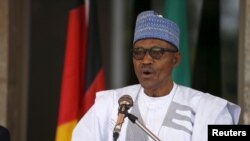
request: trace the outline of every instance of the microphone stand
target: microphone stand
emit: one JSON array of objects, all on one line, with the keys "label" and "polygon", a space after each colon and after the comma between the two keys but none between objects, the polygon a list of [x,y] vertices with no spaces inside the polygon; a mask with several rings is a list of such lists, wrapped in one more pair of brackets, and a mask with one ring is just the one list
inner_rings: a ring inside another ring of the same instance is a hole
[{"label": "microphone stand", "polygon": [[131,120],[133,124],[134,123],[139,127],[146,133],[155,141],[160,141],[160,139],[153,134],[150,130],[146,128],[143,124],[139,122],[137,117],[135,115],[128,113],[127,112],[127,116],[130,120],[130,122]]}]

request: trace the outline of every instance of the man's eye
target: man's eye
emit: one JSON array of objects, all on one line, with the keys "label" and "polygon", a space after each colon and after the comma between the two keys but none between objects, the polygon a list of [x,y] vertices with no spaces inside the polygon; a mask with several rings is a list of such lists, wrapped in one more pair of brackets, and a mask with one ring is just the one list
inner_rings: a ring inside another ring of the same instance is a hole
[{"label": "man's eye", "polygon": [[144,52],[145,49],[141,48],[137,48],[136,51],[140,52]]},{"label": "man's eye", "polygon": [[136,51],[133,53],[138,54],[143,54],[145,52],[141,51]]},{"label": "man's eye", "polygon": [[151,50],[161,50],[161,47],[160,47],[154,46],[156,47],[152,47]]},{"label": "man's eye", "polygon": [[151,51],[154,52],[161,52],[161,48],[152,48]]}]

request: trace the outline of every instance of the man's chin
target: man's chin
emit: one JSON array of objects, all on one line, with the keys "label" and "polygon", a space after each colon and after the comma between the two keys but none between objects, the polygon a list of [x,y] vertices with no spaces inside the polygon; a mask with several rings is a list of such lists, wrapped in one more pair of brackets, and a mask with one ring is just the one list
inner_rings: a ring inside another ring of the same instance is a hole
[{"label": "man's chin", "polygon": [[155,87],[152,83],[148,82],[144,83],[146,82],[141,82],[143,83],[140,83],[144,89],[154,89]]}]

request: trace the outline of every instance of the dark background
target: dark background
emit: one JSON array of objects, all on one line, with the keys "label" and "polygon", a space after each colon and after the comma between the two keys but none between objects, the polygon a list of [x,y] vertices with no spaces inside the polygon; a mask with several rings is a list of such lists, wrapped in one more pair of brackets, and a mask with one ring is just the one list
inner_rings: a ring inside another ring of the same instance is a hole
[{"label": "dark background", "polygon": [[[66,36],[68,17],[68,13],[71,7],[71,0],[32,0],[30,3],[30,26],[29,69],[29,79],[28,98],[27,141],[54,141],[56,128],[60,90]],[[220,22],[221,18],[220,11],[220,1],[214,0],[205,0],[203,12],[200,19],[199,34],[197,41],[196,52],[191,52],[191,56],[197,59],[193,62],[192,69],[192,87],[196,89],[211,93],[218,96],[225,97],[234,102],[237,101],[237,43],[237,38],[229,39],[232,43],[226,46],[226,50],[230,50],[230,52],[224,52],[225,47],[222,46],[220,38],[223,33],[220,29]],[[102,58],[107,78],[107,88],[113,88],[108,80],[112,79],[112,74],[110,74],[110,70],[111,66],[110,61],[110,48],[112,39],[110,33],[112,27],[111,22],[111,11],[112,1],[103,1],[99,0],[97,6],[98,7],[99,23],[103,58]],[[135,1],[127,1],[132,5],[133,15],[127,15],[135,18],[135,15],[142,10],[153,8],[153,4],[150,0],[144,1],[137,0]],[[136,83],[137,81],[133,73],[132,66],[130,63],[126,74],[128,78],[125,85]],[[231,79],[224,79],[222,74],[226,72],[228,67],[231,70],[229,75]],[[225,65],[223,69],[223,58],[227,58],[229,65],[225,71]],[[134,20],[129,25],[132,34]],[[224,95],[223,89],[227,89],[230,93],[226,92],[228,95]],[[127,35],[130,40],[132,35]]]}]

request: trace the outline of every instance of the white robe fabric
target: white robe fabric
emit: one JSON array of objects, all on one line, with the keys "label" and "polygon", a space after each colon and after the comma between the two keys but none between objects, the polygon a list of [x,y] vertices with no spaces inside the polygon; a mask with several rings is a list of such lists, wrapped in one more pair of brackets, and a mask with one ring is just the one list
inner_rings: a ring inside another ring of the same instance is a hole
[{"label": "white robe fabric", "polygon": [[[147,128],[151,131],[162,141],[168,141],[172,140],[177,141],[207,141],[207,132],[209,124],[238,124],[241,109],[239,106],[219,97],[214,96],[210,94],[201,92],[184,86],[178,85],[174,83],[174,87],[167,96],[155,98],[149,97],[145,94],[143,89],[140,84],[128,86],[123,88],[110,90],[101,91],[97,93],[95,103],[78,123],[72,134],[72,141],[113,141],[113,130],[117,120],[119,104],[118,103],[119,98],[124,95],[130,95],[134,102],[138,106],[141,123],[144,123]],[[147,139],[133,139],[133,132],[137,136],[136,134],[139,129],[135,129],[129,125],[132,122],[127,118],[125,118],[119,137],[117,141],[124,141],[141,140],[153,141],[147,135]],[[129,112],[133,112],[133,108],[136,110],[136,107],[130,107]]]}]

